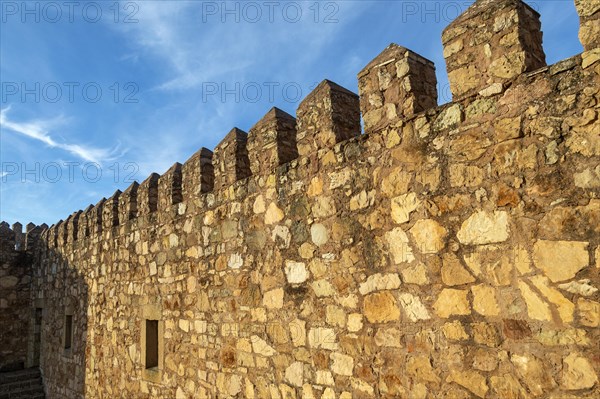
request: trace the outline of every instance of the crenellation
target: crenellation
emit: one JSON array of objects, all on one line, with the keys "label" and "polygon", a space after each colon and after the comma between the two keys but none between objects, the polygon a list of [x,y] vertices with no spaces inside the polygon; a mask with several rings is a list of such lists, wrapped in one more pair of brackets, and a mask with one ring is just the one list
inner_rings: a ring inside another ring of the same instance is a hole
[{"label": "crenellation", "polygon": [[[600,48],[600,0],[575,0],[575,5],[580,18],[580,24],[579,37],[585,51],[591,51]],[[600,57],[598,54],[596,58]]]},{"label": "crenellation", "polygon": [[9,224],[3,221],[0,224],[0,238],[1,242],[0,247],[3,251],[14,250],[15,248],[15,232],[11,228]]},{"label": "crenellation", "polygon": [[56,229],[55,224],[52,224],[49,228],[46,234],[46,246],[49,250],[50,249],[55,247],[55,233]]},{"label": "crenellation", "polygon": [[37,227],[36,226],[34,223],[31,222],[27,224],[25,228],[25,232],[27,233]]},{"label": "crenellation", "polygon": [[49,238],[50,238],[49,247],[50,248],[54,249],[58,249],[59,243],[59,229],[62,224],[63,224],[63,220],[61,219],[55,224],[50,227]]},{"label": "crenellation", "polygon": [[237,181],[247,178],[251,175],[250,164],[247,146],[248,134],[238,128],[233,128],[217,146],[214,150],[213,158],[213,162],[215,178],[215,182],[214,186],[216,192],[231,185]]},{"label": "crenellation", "polygon": [[182,190],[182,166],[178,161],[166,172],[159,178],[158,185],[158,209],[163,211],[168,209],[173,205],[179,204],[183,201]]},{"label": "crenellation", "polygon": [[69,234],[68,228],[70,220],[74,215],[69,215],[65,221],[57,224],[56,237],[56,243],[57,247],[66,250],[66,246],[68,241],[68,232]]},{"label": "crenellation", "polygon": [[281,165],[289,162],[298,157],[298,153],[296,141],[296,119],[284,111],[275,107],[273,107],[264,117],[251,128],[249,132],[247,145],[250,163],[250,168],[253,175],[259,175],[273,170]]},{"label": "crenellation", "polygon": [[106,202],[106,198],[102,198],[87,214],[87,220],[90,236],[100,236],[103,230],[103,209]]},{"label": "crenellation", "polygon": [[137,217],[138,208],[137,210],[138,202],[137,198],[138,194],[139,184],[138,182],[134,182],[119,196],[119,225],[125,225],[131,220]]},{"label": "crenellation", "polygon": [[410,50],[392,43],[363,69],[358,75],[360,106],[363,119],[365,133],[369,134],[400,120],[437,106],[437,82],[434,63]]},{"label": "crenellation", "polygon": [[103,203],[102,211],[101,216],[102,227],[103,231],[111,231],[113,227],[119,226],[119,199],[122,193],[119,189],[114,194]]},{"label": "crenellation", "polygon": [[48,226],[45,224],[38,226],[30,222],[27,226],[27,231],[25,241],[25,250],[29,252],[33,252],[36,248],[36,246],[39,242],[43,232],[48,229]]},{"label": "crenellation", "polygon": [[212,191],[214,186],[213,152],[203,147],[189,158],[183,165],[182,174],[182,189],[183,201],[188,202],[198,197],[202,194]]},{"label": "crenellation", "polygon": [[24,367],[27,348],[25,339],[29,325],[29,318],[31,287],[31,281],[34,269],[32,263],[28,262],[30,255],[26,250],[25,238],[22,231],[22,224],[18,222],[14,223],[11,228],[6,222],[0,222],[0,229],[0,372],[0,393],[4,395],[5,381],[1,379],[4,371],[18,370]]},{"label": "crenellation", "polygon": [[78,241],[84,240],[90,236],[90,222],[89,222],[91,215],[91,210],[93,209],[93,205],[89,204],[79,217],[78,226],[79,224],[78,231]]},{"label": "crenellation", "polygon": [[72,244],[78,240],[80,224],[79,223],[81,215],[84,212],[80,210],[71,215],[67,222],[67,243]]},{"label": "crenellation", "polygon": [[148,178],[141,183],[138,189],[137,201],[138,217],[141,216],[148,215],[156,211],[158,207],[158,184],[160,176],[156,173],[152,173]]},{"label": "crenellation", "polygon": [[301,102],[297,110],[297,138],[298,154],[303,157],[314,153],[321,149],[329,148],[340,142],[351,138],[360,135],[361,131],[360,124],[360,108],[358,95],[329,80],[324,80]]},{"label": "crenellation", "polygon": [[546,65],[542,42],[540,15],[529,6],[520,0],[477,0],[472,6],[448,26],[444,31],[442,37],[444,52],[451,89],[454,100],[476,94],[480,91],[511,80],[526,72],[533,71]]},{"label": "crenellation", "polygon": [[14,233],[15,237],[15,249],[18,250],[23,250],[24,246],[24,241],[25,237],[22,230],[23,228],[22,224],[18,222],[17,222],[12,225],[12,229]]},{"label": "crenellation", "polygon": [[[279,129],[273,109],[249,134],[233,130],[216,149],[213,156],[215,185],[211,192],[202,191],[202,158],[207,165],[210,151],[200,150],[181,167],[182,205],[172,208],[172,175],[152,175],[137,187],[137,219],[128,225],[133,198],[118,194],[79,215],[79,232],[89,216],[90,228],[101,227],[103,207],[113,222],[117,198],[120,229],[105,226],[104,235],[87,238],[77,245],[54,248],[51,243],[63,223],[41,233],[49,245],[32,253],[37,274],[18,288],[37,304],[24,303],[23,309],[44,306],[42,367],[48,398],[152,397],[173,398],[458,398],[599,398],[600,316],[600,137],[597,130],[600,99],[599,61],[579,55],[545,68],[488,85],[449,103],[372,124],[362,136],[357,128],[358,97],[328,82],[306,98],[298,114],[298,145],[314,149],[280,166],[258,167],[258,152],[274,155],[269,146]],[[401,46],[390,47],[359,75],[367,84],[361,88],[361,102],[377,91],[398,110],[415,109],[413,102],[385,96],[407,88],[387,66]],[[483,21],[481,29],[468,32],[463,22],[452,27],[457,37],[484,41],[490,21],[511,34],[520,17],[520,1],[477,1],[474,7],[486,8],[466,19]],[[419,80],[419,67],[430,71],[433,66],[415,54],[399,51],[409,58],[409,71]],[[73,346],[66,352],[62,339],[67,314],[73,317]],[[14,233],[6,224],[0,224],[1,249]],[[378,67],[393,77],[382,93],[380,84]],[[6,282],[0,273],[0,309]],[[0,352],[6,347],[0,328]],[[13,248],[0,256],[17,256]]]}]

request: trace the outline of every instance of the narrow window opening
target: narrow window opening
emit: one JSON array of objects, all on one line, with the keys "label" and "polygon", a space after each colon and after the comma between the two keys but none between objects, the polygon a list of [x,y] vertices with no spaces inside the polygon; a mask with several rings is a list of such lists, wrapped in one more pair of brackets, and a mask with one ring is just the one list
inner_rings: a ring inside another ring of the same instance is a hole
[{"label": "narrow window opening", "polygon": [[145,364],[145,368],[149,369],[158,367],[158,320],[146,320],[146,343],[145,351],[146,355]]},{"label": "narrow window opening", "polygon": [[72,345],[73,329],[73,316],[71,315],[66,315],[65,318],[65,324],[64,349],[70,349]]},{"label": "narrow window opening", "polygon": [[33,366],[39,366],[40,361],[41,347],[41,334],[42,326],[43,308],[36,308],[35,311],[34,336],[33,361]]}]

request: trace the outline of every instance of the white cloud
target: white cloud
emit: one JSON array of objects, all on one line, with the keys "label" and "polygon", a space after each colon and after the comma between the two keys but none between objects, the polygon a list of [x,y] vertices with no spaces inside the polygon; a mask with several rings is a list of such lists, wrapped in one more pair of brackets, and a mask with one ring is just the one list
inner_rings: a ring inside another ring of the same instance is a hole
[{"label": "white cloud", "polygon": [[[323,59],[323,54],[329,44],[338,38],[367,5],[360,2],[347,2],[340,6],[336,15],[338,23],[323,23],[330,10],[321,10],[320,22],[315,24],[313,11],[308,3],[302,5],[304,15],[298,23],[287,23],[280,4],[275,14],[274,22],[270,22],[266,10],[258,23],[249,23],[242,13],[240,22],[235,22],[236,15],[228,14],[225,24],[221,20],[220,12],[203,20],[202,8],[198,2],[145,2],[140,5],[137,24],[120,24],[115,26],[128,38],[133,40],[135,48],[140,52],[156,56],[170,68],[165,80],[155,87],[160,90],[184,90],[195,89],[204,82],[242,81],[250,74],[254,79],[262,73],[273,79],[297,80],[310,75],[311,66]],[[224,7],[233,8],[237,2],[229,5],[219,1],[218,8]],[[125,54],[125,58],[139,58],[130,54]]]},{"label": "white cloud", "polygon": [[119,148],[117,147],[111,150],[102,148],[97,148],[74,143],[59,142],[50,136],[49,131],[65,124],[65,117],[59,117],[49,120],[36,120],[25,122],[19,122],[9,119],[8,115],[10,107],[0,110],[0,126],[7,129],[43,143],[52,148],[57,148],[68,152],[88,162],[95,162],[101,164],[106,161],[117,158],[115,156]]},{"label": "white cloud", "polygon": [[[142,180],[151,172],[164,173],[175,161],[184,162],[186,158],[202,146],[211,148],[235,126],[248,130],[248,113],[253,104],[233,101],[233,94],[221,101],[221,90],[205,103],[199,103],[200,87],[204,82],[214,82],[232,90],[235,84],[278,82],[280,90],[283,83],[294,82],[301,85],[304,96],[310,91],[309,85],[329,76],[313,76],[316,69],[325,61],[330,62],[332,57],[326,54],[329,46],[344,35],[345,30],[367,5],[360,2],[346,2],[341,5],[338,16],[340,23],[329,24],[315,23],[309,2],[303,5],[305,16],[301,22],[295,24],[282,21],[280,10],[274,24],[264,19],[256,24],[245,22],[236,23],[231,15],[225,24],[221,22],[219,14],[203,22],[200,2],[179,1],[175,2],[142,2],[136,17],[140,22],[133,24],[110,24],[109,28],[117,30],[129,44],[119,59],[123,62],[140,63],[156,65],[157,74],[148,77],[151,97],[161,91],[176,95],[170,101],[148,112],[149,116],[133,128],[129,127],[120,131],[119,136],[130,150],[127,160],[134,162],[139,166],[138,179]],[[274,105],[284,107],[281,91],[276,92]],[[139,140],[138,131],[144,131],[144,140]],[[267,111],[256,106],[257,113]],[[353,77],[357,71],[351,71]]]}]

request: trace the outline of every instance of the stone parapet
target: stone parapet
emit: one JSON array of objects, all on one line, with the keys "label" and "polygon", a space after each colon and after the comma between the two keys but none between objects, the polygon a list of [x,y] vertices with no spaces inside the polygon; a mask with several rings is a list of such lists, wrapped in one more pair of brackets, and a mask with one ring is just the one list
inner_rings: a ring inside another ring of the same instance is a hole
[{"label": "stone parapet", "polygon": [[437,82],[434,64],[425,58],[405,48],[392,43],[358,74],[360,104],[365,133],[371,133],[394,122],[437,106]]},{"label": "stone parapet", "polygon": [[327,149],[342,141],[358,136],[361,132],[360,125],[360,109],[358,95],[328,80],[324,80],[301,102],[297,110],[297,137],[298,155],[304,156],[312,154],[321,149]]},{"label": "stone parapet", "polygon": [[449,25],[443,32],[442,39],[451,91],[455,99],[467,95],[472,95],[496,85],[502,85],[524,73],[546,66],[542,42],[540,17],[538,13],[521,0],[477,0],[471,7]]},{"label": "stone parapet", "polygon": [[294,117],[279,109],[274,107],[258,122],[249,131],[247,146],[250,162],[250,167],[252,174],[263,174],[275,169],[281,165],[289,162],[298,157],[298,153],[296,141],[296,121]]}]

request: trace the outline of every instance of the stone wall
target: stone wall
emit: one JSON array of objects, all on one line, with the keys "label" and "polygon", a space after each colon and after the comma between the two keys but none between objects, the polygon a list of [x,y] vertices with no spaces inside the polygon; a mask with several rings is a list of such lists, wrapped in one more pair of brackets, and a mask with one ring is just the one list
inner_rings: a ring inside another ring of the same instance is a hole
[{"label": "stone wall", "polygon": [[3,222],[0,226],[0,371],[6,371],[19,369],[31,364],[33,360],[27,356],[32,355],[34,351],[28,351],[30,333],[33,326],[31,322],[35,310],[32,302],[31,287],[34,271],[32,255],[34,248],[34,243],[42,229],[48,226],[37,227],[30,223],[26,228],[27,232],[23,234],[21,223],[15,223],[11,228],[8,224]]},{"label": "stone wall", "polygon": [[[431,63],[411,51],[392,44],[359,74],[360,108],[370,114],[368,133],[360,136],[358,96],[326,80],[301,104],[296,118],[273,109],[249,134],[234,128],[212,154],[207,149],[159,177],[155,175],[45,230],[35,256],[40,275],[33,280],[33,298],[44,300],[43,352],[41,361],[49,398],[414,398],[597,398],[600,394],[600,292],[600,141],[598,115],[600,104],[600,66],[597,49],[534,71],[529,63],[511,64],[520,72],[471,81],[462,89],[454,76],[455,102],[427,109],[435,95]],[[519,24],[538,18],[518,1],[478,2],[460,20],[468,26],[479,16],[494,45],[506,44],[524,60],[540,59],[541,34],[524,34]],[[158,320],[158,367],[145,369],[146,320]],[[486,57],[487,49],[478,47],[466,33],[460,50],[472,57]],[[65,314],[73,315],[74,343],[68,351],[64,348]],[[486,7],[503,10],[495,18]],[[292,148],[297,130],[298,158]],[[482,60],[477,68],[491,68]]]}]

